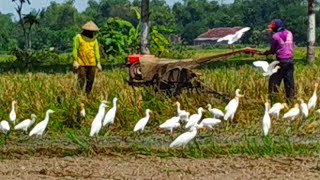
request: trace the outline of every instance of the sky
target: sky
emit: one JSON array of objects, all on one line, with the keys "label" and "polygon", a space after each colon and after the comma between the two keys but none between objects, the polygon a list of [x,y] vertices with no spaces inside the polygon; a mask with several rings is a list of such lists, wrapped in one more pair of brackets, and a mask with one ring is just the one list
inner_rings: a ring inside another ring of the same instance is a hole
[{"label": "sky", "polygon": [[[49,6],[51,1],[56,1],[54,2],[61,3],[65,1],[66,0],[31,0],[31,5],[25,4],[24,7],[24,12],[22,13],[26,13],[30,12],[31,9],[40,9]],[[0,0],[0,12],[4,14],[10,13],[15,14],[15,8],[14,10],[15,4],[10,1],[12,0]],[[88,0],[75,0],[75,6],[80,12],[85,10],[86,9]],[[170,6],[177,2],[182,1],[180,0],[166,0],[167,2]],[[218,0],[218,1],[226,3],[230,3],[234,1],[232,0]]]}]

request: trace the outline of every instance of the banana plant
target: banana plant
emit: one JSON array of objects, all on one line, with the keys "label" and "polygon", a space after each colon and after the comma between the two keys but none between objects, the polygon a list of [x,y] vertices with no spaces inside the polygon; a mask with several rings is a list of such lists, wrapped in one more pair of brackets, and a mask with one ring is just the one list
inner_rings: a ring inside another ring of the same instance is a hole
[{"label": "banana plant", "polygon": [[[105,23],[99,35],[99,41],[104,47],[105,52],[109,55],[114,55],[112,56],[124,54],[140,53],[140,42],[141,24],[139,23],[136,27],[128,21],[118,18],[109,18]],[[161,33],[169,33],[173,32],[172,30],[162,26],[155,26],[157,25],[151,27],[150,31],[151,41],[151,51],[157,53],[166,53],[171,45],[170,42],[165,35]],[[140,11],[136,8],[131,8],[135,14],[138,21],[140,22],[141,16]]]}]

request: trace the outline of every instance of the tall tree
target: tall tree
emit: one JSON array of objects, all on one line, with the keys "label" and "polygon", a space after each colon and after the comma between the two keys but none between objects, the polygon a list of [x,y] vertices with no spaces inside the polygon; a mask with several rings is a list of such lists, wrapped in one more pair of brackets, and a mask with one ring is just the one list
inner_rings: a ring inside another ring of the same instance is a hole
[{"label": "tall tree", "polygon": [[18,32],[16,30],[16,26],[12,21],[12,19],[11,19],[13,15],[11,14],[2,14],[0,11],[0,25],[1,23],[0,32],[0,52],[3,51],[7,51],[16,46],[17,42],[16,43],[17,37],[18,36],[16,36]]},{"label": "tall tree", "polygon": [[149,45],[149,35],[150,31],[149,24],[149,0],[142,0],[141,3],[141,54],[150,54]]},{"label": "tall tree", "polygon": [[[16,3],[16,8],[15,8],[19,18],[19,22],[21,26],[23,31],[24,41],[24,51],[26,52],[28,50],[29,46],[28,47],[29,43],[28,41],[27,26],[26,28],[22,12],[23,6],[26,3],[31,4],[31,1],[29,0],[12,0],[12,2]],[[26,62],[27,60],[27,59],[24,55],[23,59],[24,57],[23,61]]]},{"label": "tall tree", "polygon": [[40,12],[39,19],[40,25],[34,28],[34,33],[38,35],[33,37],[33,48],[38,49],[42,49],[45,47],[55,47],[55,49],[64,52],[69,52],[72,46],[72,39],[76,34],[76,33],[81,31],[80,27],[84,24],[87,19],[82,16],[77,10],[74,5],[72,0],[69,0],[59,4],[60,3],[53,2],[45,9]]},{"label": "tall tree", "polygon": [[308,0],[308,38],[307,55],[307,60],[309,64],[314,63],[315,59],[315,50],[316,32],[316,20],[315,16],[316,8],[316,0]]}]

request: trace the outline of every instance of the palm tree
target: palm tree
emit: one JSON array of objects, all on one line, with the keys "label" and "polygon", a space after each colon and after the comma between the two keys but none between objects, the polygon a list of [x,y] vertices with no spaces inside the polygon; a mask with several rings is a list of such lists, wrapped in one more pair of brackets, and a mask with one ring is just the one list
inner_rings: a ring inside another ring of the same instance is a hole
[{"label": "palm tree", "polygon": [[315,59],[315,51],[316,33],[316,20],[315,16],[316,6],[316,0],[308,0],[308,17],[309,21],[308,26],[308,38],[307,55],[307,60],[309,64],[314,63]]}]

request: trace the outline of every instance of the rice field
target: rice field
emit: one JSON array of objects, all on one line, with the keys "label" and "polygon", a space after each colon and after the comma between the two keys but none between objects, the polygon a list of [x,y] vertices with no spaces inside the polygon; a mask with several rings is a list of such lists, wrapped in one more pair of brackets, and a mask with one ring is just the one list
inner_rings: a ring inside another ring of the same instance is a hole
[{"label": "rice field", "polygon": [[[245,96],[241,101],[234,122],[223,122],[211,130],[200,131],[195,139],[184,149],[180,148],[168,149],[169,144],[180,134],[185,131],[182,127],[175,131],[172,135],[159,129],[159,125],[176,114],[175,102],[179,101],[183,109],[188,110],[192,115],[200,107],[205,108],[208,103],[215,107],[223,110],[227,102],[204,93],[200,94],[185,92],[175,97],[170,97],[163,94],[155,94],[151,88],[145,87],[132,88],[127,84],[128,74],[127,69],[113,66],[105,66],[103,73],[97,73],[92,94],[88,97],[76,87],[76,75],[64,67],[55,71],[47,67],[41,73],[41,69],[33,72],[19,71],[1,71],[0,80],[0,120],[8,120],[12,101],[16,100],[18,104],[17,115],[17,122],[29,118],[32,113],[37,115],[36,123],[43,120],[47,109],[52,109],[57,112],[52,114],[45,134],[42,138],[29,137],[22,132],[12,131],[6,141],[3,134],[0,135],[0,142],[4,148],[1,149],[0,158],[6,158],[26,154],[36,156],[43,155],[56,156],[108,154],[113,155],[138,154],[166,157],[170,156],[179,157],[193,157],[198,158],[211,157],[219,155],[251,155],[255,156],[284,155],[290,156],[301,155],[314,155],[319,154],[320,144],[318,140],[320,136],[319,128],[309,129],[308,125],[318,120],[316,112],[312,110],[308,119],[304,120],[300,118],[292,122],[282,119],[272,121],[271,131],[269,137],[262,137],[261,122],[264,112],[264,102],[266,101],[268,80],[262,76],[261,72],[252,66],[253,60],[262,60],[266,57],[238,55],[225,62],[216,62],[195,71],[201,73],[206,86],[211,89],[228,94],[233,98],[235,91],[238,87]],[[295,80],[297,97],[307,101],[312,95],[315,82],[319,82],[320,68],[316,65],[306,65],[304,58],[306,52],[302,49],[297,49],[295,61]],[[118,97],[117,113],[114,125],[106,127],[100,132],[98,138],[90,139],[89,135],[91,122],[97,112],[100,103],[103,99],[111,102],[114,97]],[[145,115],[146,108],[152,109],[151,117],[143,133],[133,133],[133,128],[136,122]],[[211,55],[222,51],[207,50],[196,52],[195,57]],[[84,120],[79,117],[80,103],[84,103],[87,115]],[[277,101],[284,102],[284,89],[283,84]],[[207,111],[203,117],[213,116]]]}]

